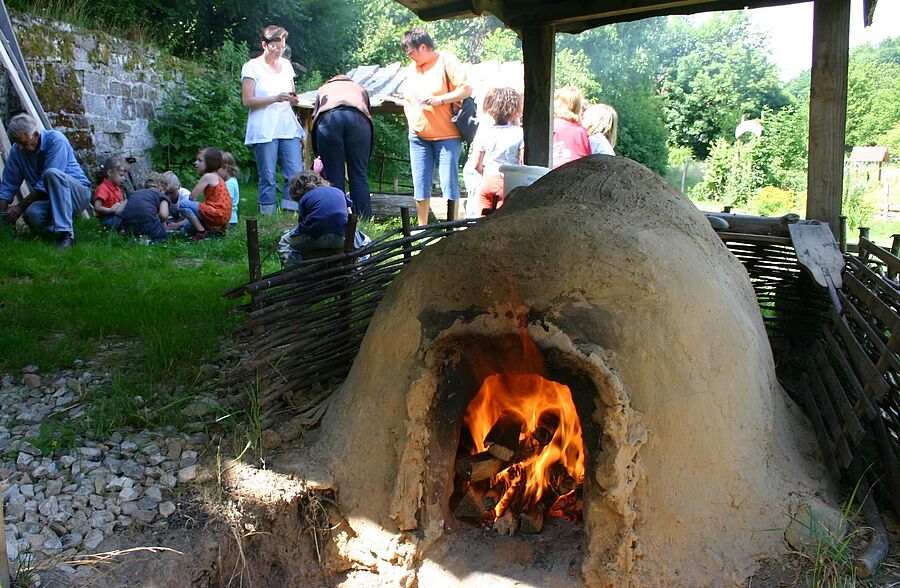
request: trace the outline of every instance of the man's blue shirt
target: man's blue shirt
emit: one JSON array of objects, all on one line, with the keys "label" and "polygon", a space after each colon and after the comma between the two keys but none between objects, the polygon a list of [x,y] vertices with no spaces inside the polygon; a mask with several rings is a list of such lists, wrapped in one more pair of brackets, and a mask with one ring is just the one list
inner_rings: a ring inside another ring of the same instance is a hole
[{"label": "man's blue shirt", "polygon": [[0,200],[12,201],[23,180],[28,182],[33,190],[46,192],[42,179],[44,172],[50,169],[59,169],[80,183],[90,188],[91,184],[75,157],[74,151],[65,135],[55,130],[40,131],[41,139],[38,151],[33,153],[21,149],[14,143],[7,160],[0,185]]}]

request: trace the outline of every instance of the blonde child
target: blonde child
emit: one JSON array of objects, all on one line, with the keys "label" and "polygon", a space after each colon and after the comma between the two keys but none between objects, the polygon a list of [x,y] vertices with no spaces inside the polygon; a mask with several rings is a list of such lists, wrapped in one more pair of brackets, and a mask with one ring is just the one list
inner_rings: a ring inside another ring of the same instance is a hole
[{"label": "blonde child", "polygon": [[478,208],[481,214],[492,208],[493,197],[498,196],[498,208],[502,203],[504,187],[504,178],[499,169],[501,164],[518,164],[522,162],[524,149],[523,130],[518,124],[522,107],[522,96],[515,89],[508,87],[490,89],[485,96],[482,110],[493,118],[494,125],[480,127],[473,145],[473,151],[475,155],[475,169],[482,177],[478,190]]},{"label": "blonde child", "polygon": [[584,112],[581,122],[588,132],[592,154],[615,155],[614,149],[617,138],[617,129],[618,115],[614,108],[605,104],[597,104],[587,108]]},{"label": "blonde child", "polygon": [[554,95],[553,151],[552,168],[555,169],[572,161],[591,154],[591,148],[588,134],[585,128],[580,124],[583,107],[582,95],[579,89],[573,86],[566,86],[556,91]]},{"label": "blonde child", "polygon": [[175,173],[169,170],[163,173],[162,177],[164,181],[164,192],[169,198],[171,203],[169,220],[166,224],[166,230],[170,232],[181,230],[189,224],[186,216],[177,204],[190,198],[190,191],[182,187],[180,180]]},{"label": "blonde child", "polygon": [[121,218],[116,214],[124,205],[121,187],[127,172],[127,165],[124,159],[118,156],[110,156],[99,169],[98,178],[99,184],[92,199],[95,215],[103,228],[107,230],[118,230],[121,225]]},{"label": "blonde child", "polygon": [[240,199],[238,178],[240,175],[240,171],[233,156],[230,152],[222,152],[222,166],[218,171],[219,176],[225,181],[225,184],[232,199],[232,208],[229,226],[234,227],[238,222],[238,204]]},{"label": "blonde child", "polygon": [[[232,206],[231,198],[224,181],[217,172],[222,166],[222,153],[219,149],[212,147],[207,147],[198,151],[195,166],[198,172],[202,174],[198,183],[191,192],[190,198],[180,203],[179,208],[186,216],[195,231],[191,241],[198,241],[206,238],[210,232],[220,233],[226,225],[230,217]],[[202,192],[205,200],[198,203],[197,199]]]}]

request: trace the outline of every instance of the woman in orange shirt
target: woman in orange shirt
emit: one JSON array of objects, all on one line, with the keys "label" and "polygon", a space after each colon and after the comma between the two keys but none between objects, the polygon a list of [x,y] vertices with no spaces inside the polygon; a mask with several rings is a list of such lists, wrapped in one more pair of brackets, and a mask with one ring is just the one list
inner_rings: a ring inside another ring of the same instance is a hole
[{"label": "woman in orange shirt", "polygon": [[460,193],[458,179],[459,158],[462,144],[461,135],[452,120],[451,105],[468,97],[472,92],[467,75],[458,58],[447,52],[437,52],[430,36],[420,27],[414,27],[404,33],[400,46],[413,62],[408,71],[404,88],[405,98],[404,111],[409,126],[410,158],[419,226],[427,224],[430,207],[431,188],[434,164],[437,160],[442,195],[449,200],[458,200]]}]

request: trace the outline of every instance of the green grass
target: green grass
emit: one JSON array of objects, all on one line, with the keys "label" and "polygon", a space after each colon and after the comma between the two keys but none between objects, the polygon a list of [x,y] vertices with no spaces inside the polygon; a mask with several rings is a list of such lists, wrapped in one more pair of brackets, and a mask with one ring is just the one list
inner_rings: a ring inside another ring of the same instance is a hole
[{"label": "green grass", "polygon": [[[244,301],[225,301],[220,295],[248,280],[245,216],[256,210],[256,185],[241,185],[241,223],[224,238],[189,243],[182,237],[171,238],[165,244],[147,245],[102,231],[94,218],[76,222],[76,246],[61,253],[53,242],[37,237],[15,233],[12,227],[0,225],[0,373],[20,374],[23,367],[35,363],[43,373],[72,367],[74,361],[96,358],[101,342],[119,341],[126,344],[127,356],[110,358],[111,364],[95,366],[94,374],[111,371],[111,385],[86,388],[86,417],[71,423],[64,413],[46,422],[34,444],[53,451],[71,445],[80,434],[102,437],[112,431],[182,425],[181,409],[192,400],[191,389],[205,378],[200,368],[217,354],[221,341],[238,327],[242,318],[229,310]],[[296,219],[281,215],[259,218],[261,256],[266,257],[283,231],[293,226]],[[361,223],[360,228],[373,238],[399,226],[399,219],[384,223]],[[263,264],[264,274],[281,269],[276,255],[269,256]]]}]

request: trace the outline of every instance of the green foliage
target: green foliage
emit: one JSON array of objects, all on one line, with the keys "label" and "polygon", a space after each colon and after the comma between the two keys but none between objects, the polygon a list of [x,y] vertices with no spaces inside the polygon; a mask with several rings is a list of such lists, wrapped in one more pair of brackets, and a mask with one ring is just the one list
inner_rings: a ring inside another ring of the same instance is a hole
[{"label": "green foliage", "polygon": [[757,191],[751,202],[751,209],[754,214],[765,216],[781,216],[790,213],[795,213],[799,214],[803,213],[804,204],[800,198],[793,192],[772,186],[765,186]]},{"label": "green foliage", "polygon": [[[877,45],[863,45],[851,49],[848,67],[848,95],[846,131],[846,148],[848,152],[854,146],[883,145],[885,141],[891,141],[892,133],[900,124],[900,73],[900,36],[883,41]],[[802,108],[808,108],[810,83],[810,73],[806,72],[788,83],[787,87]]]},{"label": "green foliage", "polygon": [[523,56],[521,42],[515,32],[509,29],[502,28],[498,28],[487,34],[482,45],[482,60],[497,60],[502,62],[519,61],[523,61]]},{"label": "green foliage", "polygon": [[869,178],[863,172],[850,169],[846,175],[845,180],[845,191],[842,201],[842,214],[847,216],[848,231],[853,231],[862,226],[868,226],[868,222],[875,215],[875,208],[871,202],[871,196],[877,194],[880,189],[880,183],[876,180]]},{"label": "green foliage", "polygon": [[694,155],[689,147],[681,146],[677,146],[679,147],[669,148],[667,164],[670,166],[682,166],[687,162],[694,160]]},{"label": "green foliage", "polygon": [[241,105],[240,86],[240,69],[247,58],[247,46],[226,41],[219,50],[205,54],[199,66],[184,73],[184,80],[176,83],[176,89],[167,94],[160,105],[157,118],[151,121],[150,128],[158,142],[150,154],[156,169],[172,169],[181,179],[183,184],[189,188],[196,173],[193,165],[198,149],[209,145],[233,153],[238,164],[245,172],[255,169],[255,162],[249,148],[243,144],[247,113]]},{"label": "green foliage", "polygon": [[680,32],[688,37],[679,43],[672,42],[676,54],[662,74],[660,89],[666,100],[666,113],[672,144],[688,146],[702,159],[709,153],[711,143],[718,138],[730,136],[743,117],[758,118],[766,106],[776,110],[788,104],[788,98],[781,90],[775,65],[770,61],[763,36],[753,29],[746,13],[731,12],[717,15],[694,30],[673,28],[674,33]]},{"label": "green foliage", "polygon": [[707,173],[703,180],[692,189],[691,196],[698,199],[713,201],[740,208],[747,204],[759,188],[764,185],[765,177],[757,162],[755,148],[757,142],[755,138],[745,143],[739,141],[731,145],[724,139],[719,139],[714,142],[707,163]]}]

